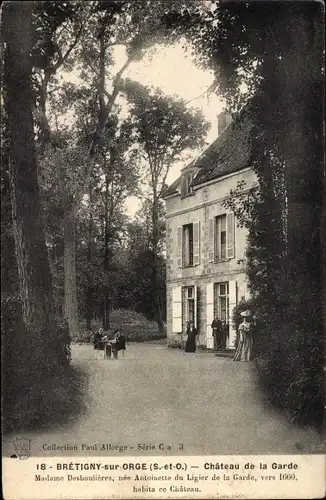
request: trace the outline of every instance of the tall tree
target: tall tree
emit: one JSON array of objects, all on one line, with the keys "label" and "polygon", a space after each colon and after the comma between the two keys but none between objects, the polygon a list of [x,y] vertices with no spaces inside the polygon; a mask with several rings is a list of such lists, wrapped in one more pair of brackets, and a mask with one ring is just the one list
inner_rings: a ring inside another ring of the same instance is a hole
[{"label": "tall tree", "polygon": [[[128,195],[135,195],[138,191],[138,185],[137,150],[135,146],[135,139],[132,126],[129,119],[123,119],[119,117],[120,107],[115,104],[105,128],[100,150],[98,151],[96,167],[90,180],[90,187],[86,202],[89,207],[88,242],[88,266],[92,267],[91,263],[94,245],[94,237],[97,232],[95,225],[99,223],[102,227],[101,235],[97,237],[98,242],[103,243],[103,266],[104,278],[106,285],[102,288],[103,302],[103,328],[108,329],[110,304],[109,296],[112,291],[109,281],[110,272],[110,264],[113,254],[113,246],[122,233],[119,226],[123,218],[124,204]],[[88,145],[91,139],[96,121],[96,103],[87,89],[86,95],[89,97],[78,103],[78,114],[77,127],[79,131],[79,142]],[[95,291],[91,272],[89,276],[87,329],[91,327],[92,309],[92,296]],[[99,196],[93,196],[97,191]]]},{"label": "tall tree", "polygon": [[68,70],[72,67],[74,60],[74,50],[80,41],[85,25],[86,18],[90,15],[89,7],[77,2],[67,2],[63,5],[52,2],[39,2],[34,8],[34,29],[36,34],[32,53],[33,69],[33,81],[35,89],[35,104],[33,109],[36,122],[38,126],[38,153],[42,155],[52,139],[52,132],[47,109],[52,94],[65,86],[59,84],[58,75],[62,70]]},{"label": "tall tree", "polygon": [[[101,141],[112,109],[120,92],[123,74],[132,63],[143,58],[146,53],[153,52],[156,45],[162,43],[171,44],[178,35],[168,30],[162,20],[168,11],[182,12],[186,3],[182,0],[150,0],[143,2],[94,2],[93,9],[95,16],[87,25],[87,30],[83,36],[80,54],[82,71],[80,76],[86,80],[94,79],[96,87],[98,106],[97,120],[90,146],[90,156],[94,157]],[[114,64],[114,55],[113,51],[116,46],[121,46],[125,48],[126,60],[114,76],[106,70]],[[111,91],[107,90],[107,85],[110,80]],[[198,1],[194,1],[192,5],[197,5]]]},{"label": "tall tree", "polygon": [[[128,285],[132,307],[138,312],[143,314],[148,319],[157,322],[158,318],[158,303],[159,305],[160,321],[163,323],[166,319],[166,261],[164,253],[165,219],[165,212],[162,200],[160,200],[157,217],[158,233],[158,244],[157,253],[154,259],[152,242],[153,238],[153,226],[152,205],[151,200],[144,200],[141,207],[137,213],[133,222],[129,224],[128,233],[128,243],[127,247],[129,276]],[[158,322],[160,333],[164,333],[163,329]]]},{"label": "tall tree", "polygon": [[130,150],[134,143],[133,128],[129,121],[123,121],[115,131],[114,137],[109,138],[109,143],[107,148],[102,150],[102,166],[105,179],[105,183],[103,195],[104,201],[104,251],[103,268],[106,282],[103,293],[103,327],[106,331],[109,327],[110,295],[110,285],[108,282],[110,267],[113,255],[113,245],[119,233],[119,228],[116,223],[119,219],[119,214],[128,195],[135,195],[138,191],[138,173],[136,169],[135,161],[137,154],[134,149]]},{"label": "tall tree", "polygon": [[[62,161],[62,154],[58,154],[57,161],[53,164],[53,151],[59,147],[66,147],[68,143],[72,141],[72,137],[65,141],[58,139],[59,129],[53,131],[52,118],[64,113],[69,107],[69,99],[59,99],[61,94],[69,89],[69,85],[60,86],[58,82],[58,73],[63,70],[69,70],[74,64],[74,51],[80,42],[86,21],[92,14],[91,10],[88,5],[83,5],[78,2],[69,2],[63,7],[58,7],[51,2],[41,2],[35,10],[34,21],[36,32],[41,34],[34,45],[33,56],[34,71],[33,78],[35,89],[35,104],[33,110],[39,131],[38,138],[38,152],[42,165],[52,166],[52,172],[46,171],[43,181],[47,174],[56,179],[61,199],[61,207],[63,211],[64,269],[64,315],[68,322],[70,331],[74,336],[79,329],[76,278],[75,253],[75,213],[83,191],[84,185],[78,193],[72,189],[72,182],[65,183],[66,174],[65,165]],[[83,175],[89,176],[90,166],[86,161],[87,169],[81,168]],[[80,158],[82,165],[86,163]],[[50,113],[47,111],[50,103]],[[73,170],[76,172],[76,165]]]},{"label": "tall tree", "polygon": [[[39,25],[45,36],[40,43],[41,48],[46,44],[45,58],[41,49],[41,56],[35,58],[35,81],[37,92],[35,112],[40,130],[40,151],[44,152],[46,145],[51,142],[51,130],[50,121],[47,115],[47,101],[51,96],[53,107],[62,95],[66,105],[70,101],[70,111],[78,109],[78,104],[74,106],[69,96],[78,95],[73,85],[57,85],[57,73],[63,69],[68,70],[78,66],[81,70],[79,77],[88,83],[93,92],[91,100],[96,103],[95,114],[93,118],[93,133],[89,137],[88,154],[91,161],[87,163],[88,167],[84,172],[84,186],[70,199],[62,192],[63,205],[65,210],[64,223],[65,280],[66,312],[71,332],[75,334],[78,330],[75,255],[76,242],[74,229],[76,212],[84,194],[90,193],[97,158],[101,151],[102,145],[107,127],[111,124],[110,117],[119,94],[122,75],[131,63],[141,58],[151,45],[160,42],[166,33],[165,27],[161,23],[162,16],[166,13],[167,5],[181,9],[183,2],[177,1],[140,3],[136,2],[105,2],[100,1],[91,3],[67,2],[65,23],[56,22],[49,13],[53,7],[52,3],[42,5]],[[112,67],[114,62],[112,50],[117,45],[125,45],[127,59],[113,77],[108,71],[108,67]],[[92,231],[91,211],[90,213],[89,235]],[[56,167],[59,177],[65,177],[59,171],[60,163]],[[91,285],[89,291],[89,301],[91,302]],[[90,244],[89,249],[89,260],[92,253]],[[111,84],[112,91],[108,91],[108,84]],[[153,8],[148,10],[150,4]],[[65,187],[61,181],[60,186]]]},{"label": "tall tree", "polygon": [[48,149],[42,160],[39,174],[42,184],[43,189],[61,211],[62,215],[63,238],[64,244],[64,315],[68,322],[71,334],[75,336],[79,329],[76,273],[76,221],[78,205],[75,200],[80,197],[80,192],[84,192],[84,180],[89,168],[89,159],[87,154],[87,150],[79,146],[71,147],[67,147],[53,148]]},{"label": "tall tree", "polygon": [[[148,185],[149,189],[149,198],[151,206],[151,219],[152,231],[151,235],[152,269],[152,287],[153,291],[158,286],[157,269],[157,260],[162,240],[161,222],[159,216],[161,202],[160,198],[165,187],[167,175],[172,164],[180,159],[185,150],[192,150],[204,144],[204,140],[209,126],[199,110],[187,108],[185,101],[166,96],[159,90],[150,89],[132,81],[126,80],[124,84],[124,91],[130,104],[133,121],[136,130],[137,138],[145,165],[146,175],[149,179]],[[164,328],[162,318],[162,309],[157,293],[155,299],[157,314],[156,319],[161,332]]]},{"label": "tall tree", "polygon": [[33,46],[33,32],[32,15],[34,6],[32,2],[25,3],[9,2],[3,8],[3,18],[5,49],[4,74],[4,100],[8,117],[9,141],[9,153],[10,191],[15,249],[17,264],[20,299],[24,329],[20,330],[22,337],[18,342],[26,347],[22,350],[18,371],[32,388],[39,383],[42,388],[42,377],[55,373],[64,362],[64,351],[60,347],[61,342],[56,328],[51,276],[42,221],[38,183],[33,121],[32,61],[30,56]]}]

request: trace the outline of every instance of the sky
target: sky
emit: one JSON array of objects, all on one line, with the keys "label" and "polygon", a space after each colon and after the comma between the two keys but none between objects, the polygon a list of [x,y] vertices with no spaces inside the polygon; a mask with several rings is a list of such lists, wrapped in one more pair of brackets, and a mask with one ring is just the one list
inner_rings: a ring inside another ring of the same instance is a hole
[{"label": "sky", "polygon": [[[153,57],[149,55],[142,60],[132,63],[124,73],[123,77],[135,80],[142,84],[160,88],[166,95],[175,95],[190,102],[187,106],[201,109],[205,117],[211,125],[205,141],[210,144],[217,136],[217,116],[223,110],[224,104],[215,94],[209,95],[207,91],[213,82],[213,74],[197,67],[192,60],[191,56],[183,47],[183,42],[172,46],[158,47]],[[176,163],[170,168],[166,183],[170,184],[180,175],[180,169],[199,155],[203,151],[193,150],[191,159]],[[126,60],[125,48],[117,45],[114,56],[116,69],[111,73],[118,72]],[[126,207],[130,217],[140,208],[140,201],[133,196],[127,199]],[[76,74],[65,74],[64,78],[76,82]],[[123,106],[123,97],[116,100]]]},{"label": "sky", "polygon": [[[200,69],[195,65],[190,56],[183,48],[181,43],[168,47],[162,47],[157,50],[153,58],[147,57],[141,61],[133,63],[123,75],[137,81],[145,85],[150,85],[160,88],[166,95],[175,95],[189,101],[195,99],[187,106],[200,108],[211,126],[207,135],[206,142],[211,143],[217,136],[217,116],[223,109],[223,102],[215,95],[209,95],[205,92],[213,82],[213,73]],[[172,183],[180,174],[180,169],[184,167],[189,160],[186,162],[179,162],[173,165],[169,172],[167,179],[168,184]],[[128,199],[127,206],[128,212],[131,214],[135,212],[139,206],[139,202],[136,198],[132,197]],[[124,49],[118,46],[116,52],[117,69],[124,63],[125,59]],[[192,152],[193,159],[202,152],[198,150]]]}]

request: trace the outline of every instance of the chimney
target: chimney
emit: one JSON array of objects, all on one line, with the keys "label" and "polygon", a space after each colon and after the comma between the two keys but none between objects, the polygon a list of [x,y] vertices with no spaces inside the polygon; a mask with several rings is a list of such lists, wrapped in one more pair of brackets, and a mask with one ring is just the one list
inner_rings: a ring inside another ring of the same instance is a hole
[{"label": "chimney", "polygon": [[232,121],[232,119],[231,115],[224,111],[218,115],[218,135],[219,137],[226,128]]}]

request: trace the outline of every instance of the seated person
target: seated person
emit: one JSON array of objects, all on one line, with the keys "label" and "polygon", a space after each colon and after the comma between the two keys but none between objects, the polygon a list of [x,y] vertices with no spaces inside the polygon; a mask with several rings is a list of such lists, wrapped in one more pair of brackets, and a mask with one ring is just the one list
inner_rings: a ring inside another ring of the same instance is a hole
[{"label": "seated person", "polygon": [[115,359],[117,359],[118,353],[119,350],[125,351],[126,349],[126,341],[125,336],[120,333],[118,329],[114,331],[114,338],[111,345],[112,345],[112,349],[113,353]]},{"label": "seated person", "polygon": [[111,358],[112,350],[112,346],[111,341],[107,338],[106,337],[105,346],[105,357],[107,358]]},{"label": "seated person", "polygon": [[94,335],[94,349],[97,350],[104,350],[104,344],[103,340],[104,334],[103,328],[100,328]]}]

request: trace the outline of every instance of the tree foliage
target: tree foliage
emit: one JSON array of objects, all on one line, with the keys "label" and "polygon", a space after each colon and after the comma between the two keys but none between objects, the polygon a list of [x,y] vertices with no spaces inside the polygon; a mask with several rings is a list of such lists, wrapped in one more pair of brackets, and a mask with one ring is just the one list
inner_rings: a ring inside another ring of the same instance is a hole
[{"label": "tree foliage", "polygon": [[139,148],[139,153],[144,162],[144,171],[147,179],[148,191],[147,202],[143,208],[150,208],[150,224],[151,232],[149,242],[149,250],[141,257],[148,260],[151,252],[152,258],[152,263],[149,267],[152,276],[150,288],[153,298],[153,307],[156,311],[157,320],[160,330],[164,331],[162,316],[163,305],[162,300],[161,269],[162,263],[159,255],[164,233],[164,226],[162,215],[163,204],[160,198],[166,186],[166,179],[172,164],[180,159],[184,153],[202,145],[208,129],[208,124],[199,110],[187,108],[184,100],[166,96],[158,89],[151,89],[126,79],[123,84],[123,90],[130,104],[130,110],[135,131],[135,135]]},{"label": "tree foliage", "polygon": [[148,88],[136,82],[125,80],[123,86],[123,90],[130,104],[132,118],[138,143],[146,163],[146,170],[149,174],[149,182],[152,196],[160,196],[165,185],[167,175],[172,164],[181,159],[183,153],[195,149],[204,145],[204,141],[209,125],[200,110],[193,108],[187,108],[185,100],[174,97],[165,96],[161,90]]}]

